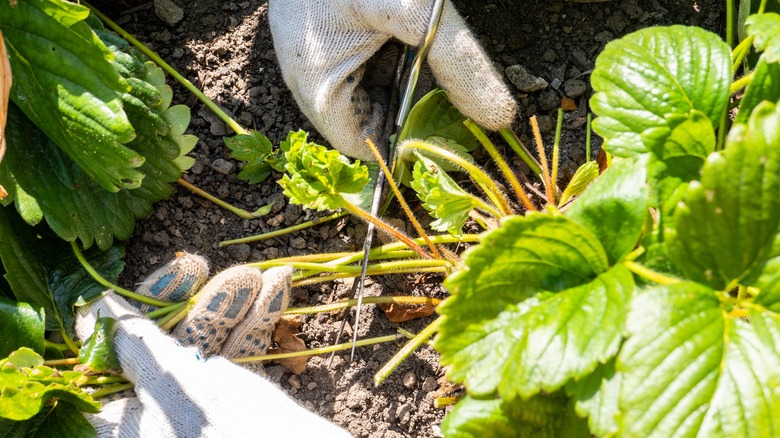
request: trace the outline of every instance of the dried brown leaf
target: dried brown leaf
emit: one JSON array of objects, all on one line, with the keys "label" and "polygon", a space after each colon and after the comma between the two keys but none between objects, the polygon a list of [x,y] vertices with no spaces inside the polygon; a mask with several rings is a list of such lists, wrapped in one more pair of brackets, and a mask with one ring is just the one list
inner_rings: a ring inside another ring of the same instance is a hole
[{"label": "dried brown leaf", "polygon": [[436,307],[430,304],[412,305],[395,303],[383,304],[379,305],[383,311],[385,311],[389,321],[398,323],[407,321],[418,318],[429,316],[434,313]]},{"label": "dried brown leaf", "polygon": [[[284,316],[280,321],[273,335],[273,340],[278,344],[278,348],[269,351],[268,354],[288,353],[308,350],[303,340],[297,337],[302,321],[298,318]],[[290,370],[293,374],[298,375],[305,371],[308,357],[297,357],[293,358],[279,359],[275,361]]]},{"label": "dried brown leaf", "polygon": [[577,109],[577,105],[575,101],[572,99],[567,97],[563,97],[561,100],[561,107],[563,111],[573,111]]}]

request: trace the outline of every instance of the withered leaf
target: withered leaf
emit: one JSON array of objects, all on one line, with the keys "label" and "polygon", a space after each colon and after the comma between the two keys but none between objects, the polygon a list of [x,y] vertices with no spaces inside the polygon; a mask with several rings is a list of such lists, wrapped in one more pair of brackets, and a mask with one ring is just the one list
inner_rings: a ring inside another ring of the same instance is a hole
[{"label": "withered leaf", "polygon": [[380,304],[380,308],[385,311],[389,321],[398,323],[407,321],[418,318],[429,316],[435,312],[435,306],[430,304],[414,305],[392,303],[386,304]]},{"label": "withered leaf", "polygon": [[[287,353],[307,350],[304,341],[296,336],[299,332],[298,328],[302,325],[299,318],[283,316],[278,325],[273,335],[273,340],[278,344],[278,348],[269,350],[269,354]],[[290,370],[293,374],[298,375],[305,371],[308,357],[296,357],[276,360],[276,362]]]}]

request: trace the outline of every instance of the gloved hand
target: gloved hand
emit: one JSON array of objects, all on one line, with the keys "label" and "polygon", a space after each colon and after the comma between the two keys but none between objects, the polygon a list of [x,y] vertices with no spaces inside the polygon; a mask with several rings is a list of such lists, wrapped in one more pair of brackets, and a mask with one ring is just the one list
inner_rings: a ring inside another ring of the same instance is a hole
[{"label": "gloved hand", "polygon": [[[366,161],[375,160],[364,141],[369,137],[376,143],[383,127],[385,109],[372,100],[360,84],[366,72],[365,63],[392,37],[416,47],[425,33],[431,15],[433,0],[270,0],[268,14],[274,45],[284,79],[301,109],[322,135],[338,150],[346,155]],[[487,129],[496,130],[510,126],[516,113],[516,103],[490,61],[451,3],[446,0],[438,30],[427,57],[427,61],[440,87],[448,91],[449,100],[465,115]]]},{"label": "gloved hand", "polygon": [[[119,322],[115,342],[117,356],[126,378],[133,383],[136,396],[104,403],[101,413],[86,416],[101,437],[223,437],[260,436],[272,431],[297,436],[350,436],[344,430],[300,406],[273,383],[221,357],[204,358],[211,354],[238,357],[265,353],[274,327],[289,301],[291,269],[287,267],[270,269],[265,272],[246,267],[233,267],[215,276],[197,296],[197,303],[173,333],[185,347],[161,331],[154,322],[143,316],[135,308],[112,292],[91,304],[77,310],[76,335],[83,340],[91,334],[98,314],[114,318]],[[139,292],[162,299],[184,299],[196,291],[206,278],[208,269],[204,258],[180,253],[174,261],[155,272],[139,287]]]}]

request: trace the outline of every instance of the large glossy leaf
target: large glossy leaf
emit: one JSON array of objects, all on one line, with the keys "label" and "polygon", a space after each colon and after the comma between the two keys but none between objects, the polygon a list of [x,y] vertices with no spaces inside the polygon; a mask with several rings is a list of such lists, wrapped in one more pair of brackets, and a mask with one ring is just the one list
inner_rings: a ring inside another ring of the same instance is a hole
[{"label": "large glossy leaf", "polygon": [[777,314],[751,312],[751,322],[729,317],[719,304],[713,290],[695,283],[683,282],[674,285],[657,287],[643,292],[633,300],[627,326],[628,338],[619,355],[617,367],[623,378],[619,404],[621,412],[621,433],[625,436],[664,437],[773,437],[780,433],[780,420],[776,414],[780,408],[780,394],[777,390],[780,380],[780,356],[776,347],[780,341],[780,321]]},{"label": "large glossy leaf", "polygon": [[417,102],[410,112],[402,131],[399,135],[399,143],[408,139],[417,139],[431,142],[435,144],[444,141],[448,143],[451,149],[457,149],[461,148],[465,151],[473,151],[478,145],[478,141],[463,123],[467,119],[447,100],[447,93],[440,89],[435,89],[424,96]]},{"label": "large glossy leaf", "polygon": [[769,63],[780,61],[780,16],[776,13],[766,13],[759,15],[754,15],[747,18],[745,22],[747,33],[754,37],[754,46],[759,50],[764,52],[763,55]]},{"label": "large glossy leaf", "polygon": [[0,169],[13,175],[19,186],[36,199],[42,210],[47,224],[63,239],[69,241],[79,239],[87,246],[95,242],[101,249],[110,247],[114,238],[128,239],[133,231],[135,219],[148,215],[151,210],[151,202],[135,196],[139,189],[131,190],[123,189],[116,193],[106,191],[95,182],[17,109],[13,106],[10,111],[7,134],[10,147],[6,157],[0,165]]},{"label": "large glossy leaf", "polygon": [[657,130],[664,130],[669,135],[682,117],[688,117],[695,109],[705,115],[714,126],[727,106],[731,72],[729,48],[717,35],[696,27],[672,26],[646,28],[609,43],[597,59],[596,67],[591,76],[591,83],[596,92],[591,101],[592,108],[599,117],[594,121],[594,130],[605,139],[605,149],[617,156],[630,156],[651,151],[643,141],[642,134],[648,130],[654,131],[653,144],[659,141]]},{"label": "large glossy leaf", "polygon": [[615,373],[615,359],[600,366],[592,373],[577,381],[573,381],[566,385],[566,391],[571,394],[572,398],[575,402],[576,413],[582,417],[587,417],[590,432],[596,436],[608,436],[613,435],[617,432],[619,427],[617,419],[619,414],[618,403],[621,385],[621,375]]},{"label": "large glossy leaf", "polygon": [[670,257],[690,278],[705,283],[719,290],[741,279],[763,261],[771,246],[780,222],[780,150],[780,109],[765,101],[757,107],[748,124],[735,124],[730,132],[725,150],[711,155],[703,167],[701,181],[692,182],[681,205],[677,207],[676,224],[667,229],[667,246]]},{"label": "large glossy leaf", "polygon": [[[26,225],[11,207],[0,208],[0,254],[6,273],[5,277],[8,281],[17,300],[36,304],[44,308],[47,319],[47,330],[63,329],[72,335],[73,306],[83,304],[103,294],[106,288],[93,280],[80,264],[73,253],[70,245],[56,238],[51,231],[41,227],[35,229]],[[99,274],[110,281],[115,282],[124,266],[122,259],[125,247],[117,243],[106,252],[93,248],[84,253],[85,258]]]},{"label": "large glossy leaf", "polygon": [[34,438],[40,438],[57,436],[61,436],[71,438],[97,438],[97,432],[94,427],[74,405],[67,403],[57,402],[53,409],[47,413],[37,428]]},{"label": "large glossy leaf", "polygon": [[610,263],[614,263],[633,250],[637,243],[647,215],[648,202],[646,184],[647,159],[627,159],[616,163],[605,172],[572,204],[567,213],[568,218],[584,226],[594,233],[606,250]]},{"label": "large glossy leaf", "polygon": [[60,0],[31,0],[17,3],[14,8],[7,2],[0,2],[0,28],[4,35],[14,76],[11,98],[25,113],[38,126],[104,189],[112,191],[140,186],[144,174],[136,168],[144,162],[143,157],[124,145],[135,137],[135,133],[123,109],[122,95],[130,88],[110,64],[111,53],[84,21],[89,13],[87,7]]},{"label": "large glossy leaf", "polygon": [[97,412],[100,405],[88,394],[77,386],[83,374],[73,371],[60,371],[43,365],[43,359],[31,350],[27,348],[22,348],[11,354],[8,358],[0,360],[0,388],[2,388],[2,397],[0,397],[0,417],[15,420],[26,420],[37,414],[48,400],[53,397],[74,405],[80,409],[89,412]]},{"label": "large glossy leaf", "polygon": [[26,303],[0,298],[0,357],[5,357],[13,351],[24,346],[28,347],[41,354],[44,352],[44,340],[45,322],[44,315],[40,307],[34,307]]},{"label": "large glossy leaf", "polygon": [[121,373],[121,366],[116,355],[115,344],[114,340],[119,327],[116,319],[108,317],[101,317],[96,320],[93,333],[84,342],[79,351],[79,364],[74,370],[90,373],[108,373],[117,374]]},{"label": "large glossy leaf", "polygon": [[559,437],[574,438],[586,438],[590,436],[584,421],[575,415],[565,395],[559,393],[551,395],[540,395],[524,401],[519,399],[509,402],[499,399],[478,399],[468,396],[461,400],[447,416],[442,425],[442,431],[446,437],[468,438],[497,438],[502,437],[555,438]]},{"label": "large glossy leaf", "polygon": [[[570,376],[593,369],[598,361],[609,359],[609,351],[616,348],[614,337],[615,328],[622,324],[618,303],[625,299],[631,278],[623,272],[611,271],[596,279],[607,267],[606,255],[594,235],[583,227],[565,218],[535,214],[526,217],[509,219],[498,229],[485,235],[482,244],[468,251],[464,256],[466,268],[449,277],[444,286],[453,294],[437,309],[444,317],[435,345],[442,354],[441,362],[448,366],[448,377],[453,381],[465,383],[472,394],[487,395],[498,391],[502,397],[511,398],[517,395],[530,396],[544,387],[546,391],[559,386]],[[607,315],[612,318],[592,340],[594,344],[591,352],[567,365],[561,363],[559,369],[542,369],[542,361],[556,362],[563,357],[570,358],[573,353],[589,342],[592,332],[587,324],[595,324]],[[514,374],[519,372],[534,380],[520,381]],[[526,370],[518,371],[514,366],[520,362],[529,366]],[[565,318],[572,318],[577,321],[568,326]],[[562,306],[556,314],[553,306]],[[592,319],[584,324],[583,317]],[[608,296],[614,303],[604,301]],[[538,356],[547,349],[547,355]]]}]

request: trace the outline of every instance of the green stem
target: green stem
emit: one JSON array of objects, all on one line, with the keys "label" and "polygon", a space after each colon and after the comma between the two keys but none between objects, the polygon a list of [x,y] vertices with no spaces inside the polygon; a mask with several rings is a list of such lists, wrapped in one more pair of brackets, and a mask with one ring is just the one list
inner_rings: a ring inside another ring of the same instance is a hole
[{"label": "green stem", "polygon": [[443,320],[443,316],[440,316],[430,324],[400,349],[374,376],[374,382],[375,386],[379,386],[400,363],[404,360],[423,343],[427,341],[438,329],[439,326]]},{"label": "green stem", "polygon": [[748,74],[737,80],[732,83],[729,89],[729,94],[735,93],[741,89],[747,87],[751,82],[754,75],[754,71]]},{"label": "green stem", "polygon": [[502,173],[513,189],[518,197],[518,199],[528,211],[535,211],[536,207],[531,201],[517,178],[510,168],[508,164],[502,157],[493,143],[479,126],[468,118],[463,124],[467,127],[483,146],[497,165]]},{"label": "green stem", "polygon": [[92,393],[92,397],[97,399],[98,398],[104,397],[112,394],[131,389],[134,387],[133,383],[125,383],[127,384],[110,385],[95,391]]},{"label": "green stem", "polygon": [[738,295],[737,297],[738,301],[743,301],[747,299],[749,297],[747,287],[742,285],[741,284],[738,288]]},{"label": "green stem", "polygon": [[750,52],[754,37],[750,35],[740,42],[737,46],[732,52],[732,73],[736,73],[737,70],[744,59]]},{"label": "green stem", "polygon": [[[464,234],[458,237],[455,237],[448,234],[429,236],[430,240],[435,244],[464,243],[474,243],[481,241],[481,236],[477,234]],[[372,259],[377,256],[383,254],[393,253],[408,248],[400,242],[393,242],[379,247],[373,248],[369,254]],[[344,257],[332,261],[331,264],[341,265],[353,263],[363,259],[363,251],[359,252],[354,252]],[[416,238],[415,242],[422,245],[425,242],[420,238]]]},{"label": "green stem", "polygon": [[196,295],[187,300],[182,307],[180,307],[178,311],[171,312],[161,319],[157,321],[158,326],[164,331],[167,331],[171,329],[179,322],[186,317],[190,310],[193,308],[197,301],[197,293]]},{"label": "green stem", "polygon": [[635,262],[629,261],[624,261],[623,265],[631,271],[641,277],[658,284],[667,285],[678,283],[680,280],[657,272],[643,266]]},{"label": "green stem", "polygon": [[[307,278],[293,282],[293,287],[297,287],[307,285],[323,283],[345,278],[355,278],[358,276],[353,273],[338,273]],[[412,274],[435,273],[447,274],[451,269],[447,267],[435,267],[421,268],[414,266],[404,269],[398,269],[393,271],[393,274]],[[386,274],[386,272],[379,272],[369,269],[367,271],[367,276]]]},{"label": "green stem", "polygon": [[186,305],[186,302],[179,302],[181,303],[176,303],[165,307],[159,308],[153,311],[147,313],[144,315],[148,318],[153,319],[168,315],[180,309]]},{"label": "green stem", "polygon": [[763,14],[765,10],[767,4],[767,0],[762,0],[758,9],[757,14]]},{"label": "green stem", "polygon": [[[483,170],[459,156],[449,151],[435,146],[423,141],[410,140],[402,144],[402,149],[415,149],[428,152],[439,156],[449,161],[465,170],[477,183],[486,194],[491,201],[501,212],[502,216],[513,214],[507,202],[497,185]],[[399,151],[399,155],[404,155],[404,151]]]},{"label": "green stem", "polygon": [[[368,264],[366,269],[370,269],[373,275],[385,275],[408,270],[417,267],[421,269],[430,268],[440,268],[447,269],[452,267],[452,263],[446,260],[429,259],[425,260],[415,259],[410,260],[397,260],[389,262]],[[302,274],[295,276],[294,280],[299,281],[317,274],[327,272],[336,273],[355,274],[359,275],[361,271],[361,266],[332,266],[317,264],[312,264],[294,263],[291,267],[299,269],[305,269],[311,272],[307,275]]]},{"label": "green stem", "polygon": [[60,344],[56,343],[46,340],[44,340],[44,347],[48,349],[54,349],[60,351],[70,351],[70,348],[65,344]]},{"label": "green stem", "polygon": [[63,341],[70,351],[75,354],[78,355],[80,351],[79,348],[73,340],[63,328],[60,332],[63,339]]},{"label": "green stem", "polygon": [[515,133],[510,128],[506,128],[499,130],[500,134],[509,145],[528,166],[535,175],[539,175],[542,173],[541,166],[538,161],[534,158],[528,150],[522,143]]},{"label": "green stem", "polygon": [[364,221],[372,223],[381,230],[386,232],[396,239],[406,244],[410,248],[416,252],[422,257],[428,259],[432,258],[430,254],[417,244],[410,238],[390,225],[366,212],[356,206],[345,199],[342,198],[344,208],[351,213]]},{"label": "green stem", "polygon": [[385,176],[385,180],[395,195],[405,214],[410,221],[420,237],[423,238],[427,245],[433,253],[435,259],[442,259],[437,247],[431,243],[427,234],[424,230],[419,222],[414,215],[401,193],[391,173],[378,150],[371,140],[367,138],[366,142]]},{"label": "green stem", "polygon": [[244,219],[255,219],[263,216],[268,213],[262,211],[266,206],[260,208],[254,213],[237,207],[210,194],[188,182],[185,179],[181,178],[176,182],[192,192],[229,211]]},{"label": "green stem", "polygon": [[240,358],[231,358],[230,360],[235,363],[240,363],[260,361],[265,361],[290,358],[320,355],[342,350],[350,349],[354,346],[357,347],[390,342],[398,341],[399,335],[386,335],[388,336],[377,337],[368,339],[360,340],[354,343],[350,342],[309,350],[295,352],[256,356],[252,356]]},{"label": "green stem", "polygon": [[111,289],[118,294],[138,301],[144,303],[159,307],[163,307],[171,305],[173,303],[156,299],[132,292],[110,282],[101,276],[88,262],[83,255],[76,241],[72,241],[71,244],[72,250],[82,266],[96,282],[107,288]]},{"label": "green stem", "polygon": [[219,247],[223,247],[236,244],[255,242],[265,240],[308,228],[317,225],[346,216],[350,213],[346,211],[339,211],[330,215],[310,221],[305,222],[286,228],[252,236],[236,239],[222,241],[219,243]]},{"label": "green stem", "polygon": [[120,383],[128,383],[128,380],[126,378],[119,376],[89,376],[83,385],[102,385]]},{"label": "green stem", "polygon": [[[378,297],[364,297],[362,301],[365,304],[388,304],[393,303],[422,305],[427,304],[437,306],[442,300],[437,298],[414,296],[382,296]],[[325,305],[297,308],[288,308],[283,314],[314,314],[334,311],[339,310],[357,305],[358,299],[351,299],[349,300],[341,301]]]},{"label": "green stem", "polygon": [[726,43],[730,46],[728,47],[734,48],[734,27],[735,21],[734,12],[735,8],[734,4],[734,0],[726,0]]},{"label": "green stem", "polygon": [[727,118],[728,110],[724,109],[719,120],[718,127],[717,137],[715,150],[721,150],[725,147],[725,143],[727,128],[728,120]]},{"label": "green stem", "polygon": [[591,157],[591,143],[592,131],[591,133],[592,114],[588,112],[587,116],[586,131],[586,162],[590,162],[592,158]]},{"label": "green stem", "polygon": [[123,38],[132,44],[180,83],[189,91],[193,94],[210,109],[227,125],[237,134],[247,134],[247,131],[243,128],[202,92],[173,68],[159,57],[156,53],[151,50],[90,4],[82,0],[81,3],[88,7],[92,12],[118,34]]},{"label": "green stem", "polygon": [[[63,359],[58,359],[44,360],[43,365],[51,367],[56,366],[63,366],[76,365],[80,363],[78,358],[67,358]],[[78,353],[78,351],[75,352]]]}]

